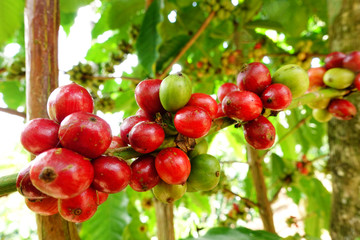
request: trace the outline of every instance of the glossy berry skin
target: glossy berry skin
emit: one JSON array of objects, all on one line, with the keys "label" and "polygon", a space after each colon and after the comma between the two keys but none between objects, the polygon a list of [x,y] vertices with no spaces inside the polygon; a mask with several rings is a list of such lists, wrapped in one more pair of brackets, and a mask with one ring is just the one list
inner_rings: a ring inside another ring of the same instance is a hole
[{"label": "glossy berry skin", "polygon": [[68,116],[61,122],[59,130],[59,138],[62,146],[69,149],[77,152],[89,158],[94,158],[98,157],[103,154],[107,150],[111,143],[112,139],[112,135],[110,125],[106,121],[99,117],[93,114],[84,112],[76,112]]},{"label": "glossy berry skin", "polygon": [[94,169],[94,178],[92,184],[92,188],[99,191],[107,193],[116,193],[122,191],[129,183],[131,176],[131,171],[130,167],[127,162],[123,160],[116,157],[110,156],[102,156],[98,158],[91,161]]},{"label": "glossy berry skin", "polygon": [[353,71],[355,72],[359,72],[360,70],[360,51],[354,51],[350,53],[346,55],[346,56],[343,60],[343,67]]},{"label": "glossy berry skin", "polygon": [[156,157],[155,162],[156,171],[157,171],[161,179],[168,184],[184,184],[189,176],[190,175],[191,167],[190,161],[188,157],[181,149],[171,147],[161,150]]},{"label": "glossy berry skin", "polygon": [[217,95],[219,102],[223,102],[222,101],[227,94],[234,91],[239,91],[239,87],[236,84],[232,83],[223,83],[219,88],[217,92]]},{"label": "glossy berry skin", "polygon": [[242,71],[238,73],[236,81],[237,81],[237,85],[239,89],[239,91],[245,91],[244,79],[246,75],[246,74],[247,73]]},{"label": "glossy berry skin", "polygon": [[353,83],[355,87],[356,87],[359,92],[360,90],[360,73],[358,73],[355,77],[354,82]]},{"label": "glossy berry skin", "polygon": [[215,117],[216,120],[216,118],[225,117],[226,116],[222,109],[222,104],[220,103],[218,103],[218,109],[217,113]]},{"label": "glossy berry skin", "polygon": [[261,94],[271,83],[271,77],[270,73],[268,69],[264,64],[258,62],[255,62],[248,64],[246,68],[242,70],[245,74],[244,79],[243,77],[244,90],[253,92],[258,95],[262,95]]},{"label": "glossy berry skin", "polygon": [[237,92],[232,92],[225,97],[222,103],[222,108],[224,113],[229,117],[243,122],[250,121],[256,118],[261,114],[263,106],[260,97],[255,94],[255,93],[247,91],[235,91]]},{"label": "glossy berry skin", "polygon": [[292,95],[290,89],[286,86],[282,84],[276,83],[277,84],[272,84],[265,89],[261,96],[261,98],[264,108],[265,108],[276,111],[280,111],[287,108],[290,104],[292,100]]},{"label": "glossy berry skin", "polygon": [[187,106],[179,110],[175,115],[174,121],[174,125],[177,131],[181,134],[188,137],[193,138],[199,138],[204,136],[210,131],[212,121],[210,115],[206,111],[201,108],[194,106]]},{"label": "glossy berry skin", "polygon": [[156,114],[158,112],[163,112],[165,111],[161,104],[159,94],[159,90],[162,80],[158,79],[150,79],[148,80],[144,80],[142,81],[136,86],[135,91],[135,99],[139,107],[145,111],[146,112],[152,115]]},{"label": "glossy berry skin", "polygon": [[193,93],[190,99],[186,105],[187,106],[195,106],[199,107],[203,109],[210,115],[211,119],[214,119],[217,113],[218,104],[217,103],[210,95],[202,93]]},{"label": "glossy berry skin", "polygon": [[32,183],[30,179],[30,170],[32,163],[33,162],[29,162],[24,168],[20,170],[17,177],[16,184],[17,191],[26,198],[35,199],[40,199],[48,197],[48,196],[37,189]]},{"label": "glossy berry skin", "polygon": [[47,106],[47,111],[50,118],[56,122],[59,123],[67,116],[75,112],[82,111],[92,113],[94,108],[94,103],[92,98],[88,91],[83,87],[74,83],[72,83],[67,85],[56,88],[50,95],[48,99]]},{"label": "glossy berry skin", "polygon": [[151,121],[151,120],[145,117],[141,116],[131,116],[125,119],[124,120],[120,126],[120,136],[124,143],[128,144],[130,143],[128,137],[128,135],[132,128],[138,123],[144,121]]},{"label": "glossy berry skin", "polygon": [[165,138],[165,133],[162,127],[158,124],[154,122],[141,122],[139,123],[138,123],[133,127],[129,133],[129,137],[128,137],[131,147],[136,151],[144,154],[152,152],[158,148],[163,142]]},{"label": "glossy berry skin", "polygon": [[62,199],[74,197],[88,188],[93,181],[94,173],[92,165],[88,159],[77,153],[64,148],[55,148],[42,153],[34,159],[30,171],[30,178],[34,186],[44,193],[52,197]]},{"label": "glossy berry skin", "polygon": [[339,68],[343,67],[343,61],[346,56],[347,55],[341,52],[333,52],[329,54],[325,57],[325,68],[328,69],[335,68]]},{"label": "glossy berry skin", "polygon": [[58,124],[52,120],[43,118],[38,118],[30,121],[26,124],[21,134],[20,139],[21,143],[26,150],[33,154],[37,155],[49,149],[57,147],[59,144],[58,134],[59,124]]},{"label": "glossy berry skin", "polygon": [[357,111],[356,107],[349,101],[344,99],[332,99],[327,109],[335,118],[342,120],[349,120],[353,118],[356,115]]},{"label": "glossy berry skin", "polygon": [[311,68],[308,70],[309,82],[309,87],[308,91],[315,91],[319,88],[325,86],[323,79],[325,73],[327,69],[324,67],[318,67],[316,68]]},{"label": "glossy berry skin", "polygon": [[33,199],[25,198],[25,203],[30,210],[38,214],[45,216],[49,216],[58,213],[58,199],[50,197],[46,197],[48,198],[37,199]]},{"label": "glossy berry skin", "polygon": [[58,203],[59,213],[65,220],[78,223],[83,222],[91,218],[95,213],[98,208],[96,190],[89,188],[80,194],[72,198],[68,199],[60,199]]},{"label": "glossy berry skin", "polygon": [[97,196],[96,202],[98,206],[105,202],[108,198],[108,195],[110,194],[98,191],[96,191],[96,198]]},{"label": "glossy berry skin", "polygon": [[276,133],[275,129],[272,123],[266,118],[261,115],[257,118],[243,125],[244,129],[244,135],[247,142],[250,145],[255,149],[264,150],[269,148],[274,144]]},{"label": "glossy berry skin", "polygon": [[155,186],[160,182],[160,178],[156,170],[155,165],[155,157],[154,157],[150,155],[145,155],[138,158],[131,164],[131,168],[132,172],[131,179],[129,184],[132,189],[136,191],[141,192],[147,191],[151,189]]},{"label": "glossy berry skin", "polygon": [[120,138],[122,137],[117,136],[113,136],[112,139],[111,143],[108,149],[114,149],[122,147],[126,147],[128,145]]},{"label": "glossy berry skin", "polygon": [[154,115],[151,114],[140,108],[139,108],[135,114],[137,116],[145,117],[146,118],[150,121],[153,121],[154,119]]}]

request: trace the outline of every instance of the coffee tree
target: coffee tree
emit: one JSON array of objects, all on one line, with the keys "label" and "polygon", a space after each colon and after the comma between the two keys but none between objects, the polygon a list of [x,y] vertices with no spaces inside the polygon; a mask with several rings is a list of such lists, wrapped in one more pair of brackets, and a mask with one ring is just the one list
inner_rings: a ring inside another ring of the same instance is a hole
[{"label": "coffee tree", "polygon": [[[156,235],[159,239],[193,239],[199,236],[203,239],[320,239],[326,229],[334,239],[355,239],[360,236],[357,183],[360,178],[357,161],[358,91],[360,87],[360,53],[356,35],[359,30],[356,21],[359,7],[357,2],[261,0],[240,1],[220,0],[185,1],[169,0],[49,1],[29,0],[25,2],[4,0],[0,5],[4,10],[0,17],[6,24],[0,24],[0,46],[3,52],[8,43],[18,43],[21,51],[12,58],[0,57],[0,91],[6,107],[0,111],[28,118],[19,140],[33,160],[26,165],[16,167],[12,174],[0,176],[0,193],[3,199],[12,192],[24,200],[28,208],[35,212],[39,239],[150,239]],[[57,35],[60,24],[68,35],[80,7],[86,7],[100,14],[91,31],[93,43],[85,58],[64,72],[72,82],[58,87],[58,66]],[[124,117],[117,120],[121,131],[113,132],[101,113],[120,113]],[[301,216],[279,210],[275,207],[285,201],[295,204],[302,212]],[[136,54],[138,62],[131,72],[119,74],[117,69]],[[170,72],[176,63],[181,66],[180,72]],[[4,239],[18,235],[4,231]],[[105,33],[110,37],[101,41]]]}]

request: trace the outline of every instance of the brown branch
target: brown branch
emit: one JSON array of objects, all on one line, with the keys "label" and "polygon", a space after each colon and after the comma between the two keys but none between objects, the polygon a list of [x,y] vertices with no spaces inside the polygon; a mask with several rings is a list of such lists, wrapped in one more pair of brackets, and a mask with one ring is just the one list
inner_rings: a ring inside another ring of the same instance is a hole
[{"label": "brown branch", "polygon": [[5,108],[0,107],[0,111],[3,112],[14,115],[24,118],[26,118],[26,113],[17,111],[13,109]]},{"label": "brown branch", "polygon": [[181,50],[178,54],[165,69],[159,76],[160,79],[163,79],[168,73],[171,69],[172,67],[185,53],[195,42],[207,27],[211,21],[214,17],[215,16],[215,12],[213,10],[205,20],[201,26],[198,30],[186,44]]},{"label": "brown branch", "polygon": [[233,192],[229,189],[227,188],[223,188],[223,191],[227,192],[231,194],[240,198],[241,200],[241,201],[245,202],[248,206],[253,207],[259,207],[258,204],[249,199],[242,196]]},{"label": "brown branch", "polygon": [[0,74],[4,73],[5,71],[6,73],[6,68],[0,68]]},{"label": "brown branch", "polygon": [[135,83],[138,83],[142,81],[141,79],[137,78],[122,76],[96,76],[88,75],[84,75],[82,76],[86,79],[95,80],[109,80],[116,79],[129,80]]}]

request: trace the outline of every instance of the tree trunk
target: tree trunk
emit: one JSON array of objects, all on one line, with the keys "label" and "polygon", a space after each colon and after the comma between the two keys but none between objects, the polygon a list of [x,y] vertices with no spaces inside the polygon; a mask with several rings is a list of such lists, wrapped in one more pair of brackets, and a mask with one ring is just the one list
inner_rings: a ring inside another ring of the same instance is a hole
[{"label": "tree trunk", "polygon": [[[59,9],[59,0],[26,0],[25,17],[26,61],[26,68],[27,72],[26,77],[26,96],[27,120],[38,118],[47,118],[47,114],[46,105],[48,96],[58,85],[58,57],[57,53],[58,49],[59,10]],[[75,224],[66,221],[59,215],[58,214],[48,217],[37,215],[36,217],[38,228],[39,240],[47,240],[79,239]]]},{"label": "tree trunk", "polygon": [[157,225],[157,234],[158,240],[175,240],[174,228],[173,219],[173,204],[166,204],[161,202],[156,199],[155,200],[155,206]]},{"label": "tree trunk", "polygon": [[[328,132],[330,148],[330,155],[329,166],[331,170],[333,191],[332,198],[332,208],[330,229],[330,233],[333,239],[340,240],[347,239],[352,240],[360,236],[360,146],[360,115],[359,113],[350,121],[331,120],[328,125]],[[328,1],[329,19],[331,20],[329,29],[330,51],[341,51],[347,53],[351,51],[360,49],[360,43],[359,39],[360,33],[360,2],[357,0],[333,0]],[[360,94],[357,93],[348,98],[356,106],[358,111],[360,110]]]}]

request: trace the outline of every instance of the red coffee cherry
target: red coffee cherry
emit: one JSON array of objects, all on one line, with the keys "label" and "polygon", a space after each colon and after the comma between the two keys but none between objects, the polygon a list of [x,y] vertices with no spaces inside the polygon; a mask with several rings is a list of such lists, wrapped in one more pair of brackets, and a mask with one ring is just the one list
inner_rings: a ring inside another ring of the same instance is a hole
[{"label": "red coffee cherry", "polygon": [[347,55],[341,52],[333,52],[329,54],[328,54],[325,59],[325,67],[326,69],[337,68],[342,68],[343,66],[343,61],[346,56]]},{"label": "red coffee cherry", "polygon": [[229,93],[235,91],[239,91],[239,87],[233,83],[225,83],[221,85],[218,90],[217,95],[219,102],[221,103],[224,97]]},{"label": "red coffee cherry", "polygon": [[154,121],[154,115],[151,114],[140,108],[139,108],[135,114],[135,116],[145,117],[146,118],[150,121]]},{"label": "red coffee cherry", "polygon": [[342,120],[349,120],[353,118],[356,115],[357,111],[356,107],[349,101],[344,99],[332,99],[327,109],[335,118]]},{"label": "red coffee cherry", "polygon": [[105,202],[108,198],[108,195],[110,194],[98,191],[96,191],[97,202],[96,200],[96,202],[98,206]]},{"label": "red coffee cherry", "polygon": [[269,120],[261,115],[259,117],[243,125],[244,129],[244,134],[245,138],[249,145],[250,145],[256,149],[263,150],[270,148],[274,143],[276,134],[275,128]]},{"label": "red coffee cherry", "polygon": [[124,120],[120,126],[120,136],[124,143],[129,144],[129,142],[128,135],[132,128],[138,123],[144,121],[151,121],[151,120],[145,117],[141,116],[131,116],[125,119]]},{"label": "red coffee cherry", "polygon": [[30,169],[32,165],[33,162],[29,162],[19,173],[17,177],[16,186],[18,192],[26,198],[35,199],[40,199],[50,197],[38,190],[32,183],[30,179]]},{"label": "red coffee cherry", "polygon": [[216,120],[216,118],[225,117],[226,116],[222,109],[222,104],[220,103],[218,103],[218,109],[217,113],[215,117]]},{"label": "red coffee cherry", "polygon": [[243,80],[244,90],[253,92],[258,95],[262,95],[261,94],[271,83],[271,75],[268,69],[264,64],[258,62],[254,62],[249,64],[241,71],[246,75],[243,78]]},{"label": "red coffee cherry", "polygon": [[122,137],[117,136],[113,136],[112,139],[111,143],[108,149],[114,149],[122,147],[126,147],[128,145],[120,138]]},{"label": "red coffee cherry", "polygon": [[360,70],[360,51],[354,51],[350,53],[346,55],[346,56],[343,60],[343,67],[353,71],[355,72],[359,72]]},{"label": "red coffee cherry", "polygon": [[318,67],[316,68],[311,68],[308,70],[309,82],[309,86],[308,91],[314,91],[320,88],[325,86],[323,79],[325,73],[327,69],[324,67]]},{"label": "red coffee cherry", "polygon": [[144,154],[152,152],[158,148],[163,142],[165,138],[165,133],[162,127],[158,124],[154,122],[141,122],[139,123],[138,123],[133,127],[129,133],[129,137],[128,137],[131,147],[136,151]]},{"label": "red coffee cherry", "polygon": [[358,91],[360,91],[360,73],[358,73],[355,77],[353,84],[354,84]]},{"label": "red coffee cherry", "polygon": [[161,179],[165,182],[169,184],[184,184],[189,176],[190,175],[191,167],[190,161],[187,155],[180,149],[171,147],[172,148],[167,148],[160,151],[156,157],[155,162],[156,171],[157,171]]},{"label": "red coffee cherry", "polygon": [[152,115],[156,114],[158,112],[163,112],[165,111],[161,104],[159,96],[159,90],[162,80],[158,79],[150,79],[148,80],[144,80],[142,81],[136,86],[135,91],[135,99],[140,108],[142,109],[146,112]]},{"label": "red coffee cherry", "polygon": [[132,175],[131,174],[130,184],[129,182],[130,187],[136,191],[141,192],[147,191],[154,187],[155,186],[160,182],[160,178],[156,170],[155,165],[155,157],[154,157],[150,155],[145,155],[136,159],[131,165]]},{"label": "red coffee cherry", "polygon": [[217,103],[210,95],[202,93],[193,93],[189,101],[186,105],[187,106],[195,106],[199,107],[203,109],[209,114],[212,119],[214,119],[217,113],[218,104]]},{"label": "red coffee cherry", "polygon": [[49,216],[58,213],[58,199],[50,197],[46,197],[48,198],[37,199],[33,199],[25,198],[25,203],[30,210],[38,214],[45,216]]},{"label": "red coffee cherry", "polygon": [[272,84],[264,90],[264,91],[261,96],[261,98],[264,108],[270,109],[276,111],[280,111],[286,109],[290,104],[292,100],[292,95],[290,89],[286,86],[282,84],[278,83],[274,84]]}]

